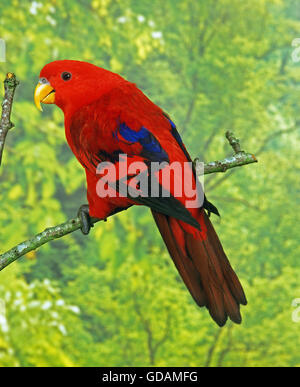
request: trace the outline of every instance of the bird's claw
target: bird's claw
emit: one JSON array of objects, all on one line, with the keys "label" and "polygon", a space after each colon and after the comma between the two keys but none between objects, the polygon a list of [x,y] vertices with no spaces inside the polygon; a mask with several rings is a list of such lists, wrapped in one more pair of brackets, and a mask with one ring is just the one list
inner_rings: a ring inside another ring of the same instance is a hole
[{"label": "bird's claw", "polygon": [[89,214],[89,206],[86,204],[82,205],[81,205],[78,211],[78,214],[77,214],[79,218],[81,223],[81,228],[80,226],[81,231],[84,235],[88,235],[90,231],[90,230],[94,225]]}]

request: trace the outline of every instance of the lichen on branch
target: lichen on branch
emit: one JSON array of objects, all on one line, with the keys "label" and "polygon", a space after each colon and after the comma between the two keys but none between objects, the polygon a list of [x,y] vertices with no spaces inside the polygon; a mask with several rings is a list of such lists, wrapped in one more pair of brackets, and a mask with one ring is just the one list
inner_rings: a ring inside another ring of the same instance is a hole
[{"label": "lichen on branch", "polygon": [[[233,155],[222,160],[215,161],[204,164],[204,174],[209,174],[219,172],[225,172],[229,169],[257,162],[256,158],[253,154],[247,153],[241,150],[240,143],[238,139],[234,135],[232,131],[227,131],[225,135],[234,151]],[[200,170],[198,174],[201,174]],[[196,170],[197,172],[197,165]]]},{"label": "lichen on branch", "polygon": [[2,104],[2,111],[0,123],[0,166],[1,164],[2,158],[5,141],[8,131],[14,126],[10,119],[11,115],[13,101],[15,90],[19,83],[19,82],[16,78],[15,74],[11,73],[7,73],[6,77],[4,81],[4,88],[5,92]]}]

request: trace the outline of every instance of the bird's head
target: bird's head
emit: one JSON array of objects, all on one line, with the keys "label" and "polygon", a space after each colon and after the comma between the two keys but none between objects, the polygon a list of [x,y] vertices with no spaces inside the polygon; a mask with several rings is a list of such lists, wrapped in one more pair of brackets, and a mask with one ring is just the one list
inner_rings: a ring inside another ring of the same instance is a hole
[{"label": "bird's head", "polygon": [[81,107],[92,102],[124,80],[123,78],[116,74],[92,64],[85,62],[69,60],[53,61],[48,64],[41,70],[39,82],[35,89],[34,96],[35,103],[38,109],[42,111],[41,103],[48,104],[55,104],[65,112],[71,112],[75,111]]}]

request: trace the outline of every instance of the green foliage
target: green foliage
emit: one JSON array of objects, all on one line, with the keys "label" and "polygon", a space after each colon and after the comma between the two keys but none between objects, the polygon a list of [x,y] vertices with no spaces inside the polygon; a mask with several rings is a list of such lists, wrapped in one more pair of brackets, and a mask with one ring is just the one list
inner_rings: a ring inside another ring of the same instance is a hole
[{"label": "green foliage", "polygon": [[0,173],[0,238],[1,252],[41,230],[75,215],[79,205],[86,202],[84,172],[66,145],[63,127],[63,115],[57,107],[49,106],[42,116],[34,107],[32,95],[41,69],[46,63],[56,59],[75,59],[89,61],[117,72],[137,83],[149,97],[165,109],[176,123],[192,155],[210,161],[222,158],[231,151],[224,137],[225,130],[233,130],[246,150],[257,155],[260,163],[218,175],[211,175],[205,180],[207,196],[219,207],[222,218],[213,220],[230,259],[246,288],[249,306],[242,308],[243,322],[241,326],[228,325],[221,329],[214,325],[206,311],[197,308],[178,276],[147,209],[134,208],[96,225],[87,238],[77,232],[44,246],[0,273],[0,365],[41,366],[146,366],[299,366],[299,324],[292,321],[292,301],[300,297],[299,232],[297,225],[299,190],[299,65],[291,61],[291,43],[300,29],[298,1],[290,0],[186,0],[182,1],[90,0],[0,1],[0,37],[6,41],[8,62],[0,63],[0,80],[7,71],[15,72],[20,82],[13,110],[13,118],[16,128],[9,132]]}]

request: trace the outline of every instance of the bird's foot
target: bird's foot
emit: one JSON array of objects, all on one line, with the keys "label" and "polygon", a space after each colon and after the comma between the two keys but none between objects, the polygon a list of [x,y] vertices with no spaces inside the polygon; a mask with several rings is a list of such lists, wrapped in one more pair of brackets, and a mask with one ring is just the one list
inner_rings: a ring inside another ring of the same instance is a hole
[{"label": "bird's foot", "polygon": [[85,204],[83,205],[81,205],[79,209],[77,214],[79,218],[81,223],[81,228],[80,226],[81,231],[84,235],[88,235],[90,231],[90,230],[94,225],[91,218],[89,214],[89,205]]}]

